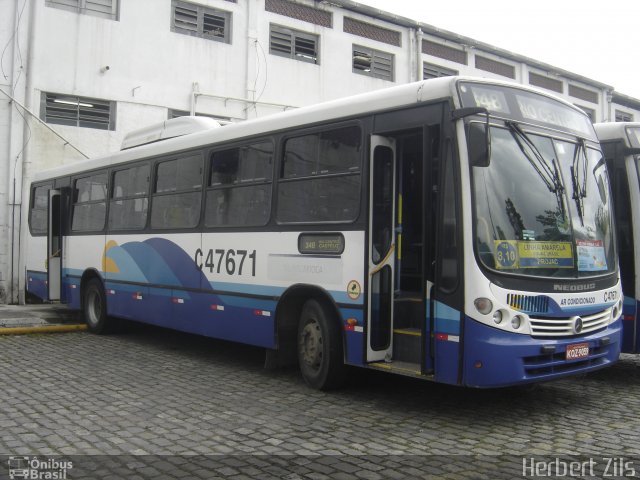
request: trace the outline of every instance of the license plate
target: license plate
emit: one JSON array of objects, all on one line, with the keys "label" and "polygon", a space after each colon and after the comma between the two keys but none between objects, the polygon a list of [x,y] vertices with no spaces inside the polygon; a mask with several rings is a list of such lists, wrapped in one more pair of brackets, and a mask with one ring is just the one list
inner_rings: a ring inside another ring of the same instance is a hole
[{"label": "license plate", "polygon": [[566,360],[575,360],[589,357],[589,343],[580,343],[578,344],[572,344],[567,346],[566,351]]}]

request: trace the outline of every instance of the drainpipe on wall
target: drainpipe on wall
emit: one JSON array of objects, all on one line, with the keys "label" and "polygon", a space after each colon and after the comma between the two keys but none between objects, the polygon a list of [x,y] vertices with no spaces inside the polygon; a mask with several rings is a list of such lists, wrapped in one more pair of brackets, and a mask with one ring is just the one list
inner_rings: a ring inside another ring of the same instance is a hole
[{"label": "drainpipe on wall", "polygon": [[199,94],[199,86],[198,82],[193,82],[192,85],[191,99],[190,106],[190,115],[195,117],[196,111],[197,97]]},{"label": "drainpipe on wall", "polygon": [[605,101],[603,107],[604,110],[603,115],[604,121],[608,122],[615,120],[615,118],[612,120],[612,113],[613,105],[612,107],[613,94],[613,90],[607,89],[605,92]]},{"label": "drainpipe on wall", "polygon": [[[247,20],[246,25],[246,36],[247,40],[246,45],[245,70],[245,98],[252,101],[258,100],[257,95],[258,85],[261,61],[258,51],[258,37],[256,23],[257,19],[255,19],[251,8],[253,1],[246,1],[246,16]],[[245,119],[249,119],[249,109],[252,104],[247,104],[243,111]],[[259,116],[258,115],[256,103],[253,103],[255,117]],[[266,69],[267,65],[265,60],[264,67]],[[252,75],[253,77],[253,86],[252,83]]]},{"label": "drainpipe on wall", "polygon": [[[24,187],[30,182],[30,145],[26,144],[22,153],[21,169],[20,194],[16,197],[20,199],[18,229],[18,242],[17,281],[18,291],[17,300],[19,304],[25,304],[25,292],[23,287],[26,283],[26,255],[27,222],[25,218],[25,212],[24,205],[28,205],[29,199],[29,189]],[[24,69],[25,81],[25,89],[24,94],[25,108],[28,112],[32,110],[34,90],[33,89],[33,76],[32,72],[34,49],[33,33],[35,32],[35,19],[37,6],[38,2],[29,2],[28,23],[25,37],[27,42],[27,62]],[[25,115],[25,119],[23,127],[23,139],[31,135],[31,131],[26,119],[29,116]],[[14,229],[13,239],[17,238]]]},{"label": "drainpipe on wall", "polygon": [[418,28],[415,33],[416,53],[416,76],[417,80],[423,80],[422,55],[422,43],[423,33],[421,29],[422,28]]}]

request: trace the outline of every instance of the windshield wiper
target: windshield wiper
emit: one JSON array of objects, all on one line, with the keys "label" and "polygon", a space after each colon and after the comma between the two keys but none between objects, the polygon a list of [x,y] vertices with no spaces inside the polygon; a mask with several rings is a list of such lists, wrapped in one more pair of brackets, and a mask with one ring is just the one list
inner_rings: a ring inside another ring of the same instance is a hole
[{"label": "windshield wiper", "polygon": [[572,164],[570,168],[572,180],[573,192],[572,197],[576,202],[579,217],[582,225],[584,226],[584,203],[583,199],[587,196],[587,153],[584,139],[580,138],[577,142]]},{"label": "windshield wiper", "polygon": [[560,178],[555,161],[552,158],[551,166],[540,151],[524,131],[515,122],[505,122],[520,149],[546,186],[550,192],[557,193],[563,191],[563,187],[560,181]]},{"label": "windshield wiper", "polygon": [[566,218],[565,204],[563,200],[563,196],[564,188],[561,182],[556,160],[552,158],[550,164],[526,133],[514,122],[505,122],[520,149],[543,182],[547,187],[549,191],[555,194],[559,212],[563,219]]}]

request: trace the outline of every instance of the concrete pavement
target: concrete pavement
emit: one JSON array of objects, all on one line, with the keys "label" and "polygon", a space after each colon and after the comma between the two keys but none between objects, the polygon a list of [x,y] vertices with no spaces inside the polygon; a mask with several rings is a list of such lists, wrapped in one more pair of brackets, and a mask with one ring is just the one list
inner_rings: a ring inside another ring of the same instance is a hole
[{"label": "concrete pavement", "polygon": [[0,305],[0,335],[39,333],[55,333],[85,330],[86,326],[77,312],[70,311],[64,305],[54,304],[29,304],[27,305]]}]

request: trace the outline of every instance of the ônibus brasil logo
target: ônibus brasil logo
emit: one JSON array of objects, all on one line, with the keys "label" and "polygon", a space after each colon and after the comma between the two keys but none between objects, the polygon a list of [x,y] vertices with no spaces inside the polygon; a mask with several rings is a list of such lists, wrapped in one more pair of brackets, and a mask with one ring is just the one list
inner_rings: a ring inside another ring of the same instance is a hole
[{"label": "\u00f4nibus brasil logo", "polygon": [[26,479],[35,480],[67,480],[67,471],[73,468],[72,461],[65,461],[54,459],[41,459],[37,457],[19,456],[12,456],[8,458],[9,476],[10,480]]}]

